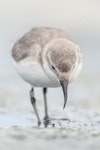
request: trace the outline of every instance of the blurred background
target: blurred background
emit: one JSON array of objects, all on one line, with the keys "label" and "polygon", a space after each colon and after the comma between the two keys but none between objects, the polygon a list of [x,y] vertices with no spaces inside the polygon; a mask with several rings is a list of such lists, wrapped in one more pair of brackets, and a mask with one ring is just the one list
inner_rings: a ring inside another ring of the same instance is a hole
[{"label": "blurred background", "polygon": [[[28,84],[23,82],[20,78],[16,73],[13,66],[10,53],[13,45],[24,33],[28,31],[32,28],[36,26],[45,26],[56,27],[64,29],[72,38],[72,39],[78,43],[80,47],[83,54],[83,69],[81,74],[78,80],[74,84],[69,87],[69,98],[71,102],[77,105],[82,105],[82,107],[86,106],[86,107],[90,106],[94,108],[99,106],[100,102],[100,85],[99,87],[100,79],[100,58],[99,60],[100,52],[100,16],[99,18],[100,10],[100,0],[75,0],[77,1],[71,0],[40,0],[10,0],[8,1],[4,0],[0,0],[0,35],[1,39],[0,46],[0,95],[1,95],[0,99],[5,99],[16,94],[17,94],[27,99],[28,97],[27,95],[30,88]],[[53,94],[52,98],[54,102],[52,103],[58,103],[54,101],[54,97],[58,96],[56,89],[54,90],[50,89],[49,98],[52,92]],[[41,98],[40,90],[38,90],[37,95]],[[60,103],[63,103],[61,99]]]}]

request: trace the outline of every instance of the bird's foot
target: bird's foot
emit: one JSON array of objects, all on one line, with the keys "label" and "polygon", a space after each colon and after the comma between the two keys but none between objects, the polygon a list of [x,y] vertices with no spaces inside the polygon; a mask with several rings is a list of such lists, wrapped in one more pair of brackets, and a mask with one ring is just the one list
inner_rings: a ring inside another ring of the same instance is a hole
[{"label": "bird's foot", "polygon": [[47,126],[47,124],[48,126],[50,122],[50,118],[47,116],[45,116],[44,119],[44,124],[46,128]]},{"label": "bird's foot", "polygon": [[41,124],[41,121],[38,121],[38,126],[42,125]]}]

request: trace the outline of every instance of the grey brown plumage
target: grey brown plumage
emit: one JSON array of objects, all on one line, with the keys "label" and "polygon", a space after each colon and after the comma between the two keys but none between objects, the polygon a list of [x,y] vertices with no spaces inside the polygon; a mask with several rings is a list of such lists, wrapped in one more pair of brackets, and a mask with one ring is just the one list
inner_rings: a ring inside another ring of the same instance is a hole
[{"label": "grey brown plumage", "polygon": [[35,50],[39,52],[39,54],[40,54],[46,44],[52,40],[58,38],[65,38],[70,39],[69,37],[63,30],[54,28],[45,27],[41,27],[37,28],[39,27],[31,29],[28,33],[27,33],[20,39],[17,41],[13,47],[12,51],[12,55],[13,57],[17,62],[31,55],[35,56],[36,54]]}]

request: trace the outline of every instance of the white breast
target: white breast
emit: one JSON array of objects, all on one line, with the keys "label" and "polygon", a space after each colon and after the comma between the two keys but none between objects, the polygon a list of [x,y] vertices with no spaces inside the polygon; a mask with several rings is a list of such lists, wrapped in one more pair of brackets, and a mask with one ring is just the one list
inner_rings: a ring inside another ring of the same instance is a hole
[{"label": "white breast", "polygon": [[22,78],[27,82],[34,86],[35,87],[56,87],[60,86],[60,85],[57,79],[55,78],[53,79],[49,78],[43,69],[41,65],[38,61],[34,61],[29,58],[28,58],[26,59],[25,59],[17,63],[15,61],[14,63],[16,67],[17,71]]}]

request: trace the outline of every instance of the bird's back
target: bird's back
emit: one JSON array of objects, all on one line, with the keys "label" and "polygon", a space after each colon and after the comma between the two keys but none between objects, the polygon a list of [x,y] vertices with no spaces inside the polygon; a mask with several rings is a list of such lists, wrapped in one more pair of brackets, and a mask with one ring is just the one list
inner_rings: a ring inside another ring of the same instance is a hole
[{"label": "bird's back", "polygon": [[64,38],[71,39],[68,36],[63,30],[55,28],[43,27],[37,27],[32,29],[27,33],[20,39],[17,41],[13,47],[12,51],[12,55],[16,62],[17,60],[17,62],[31,55],[33,55],[33,58],[36,54],[37,53],[41,53],[41,50],[43,50],[43,48],[46,44],[47,43],[51,40],[58,38]]}]

